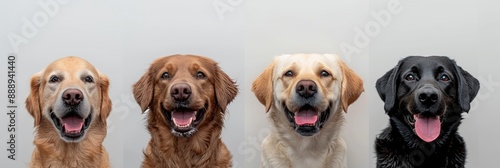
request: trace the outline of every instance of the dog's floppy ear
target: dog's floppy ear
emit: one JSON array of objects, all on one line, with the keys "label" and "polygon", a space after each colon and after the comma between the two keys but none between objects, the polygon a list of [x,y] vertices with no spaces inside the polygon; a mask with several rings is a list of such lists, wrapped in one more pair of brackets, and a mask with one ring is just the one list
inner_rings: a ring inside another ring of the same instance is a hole
[{"label": "dog's floppy ear", "polygon": [[150,67],[147,72],[143,74],[143,75],[133,86],[133,92],[136,102],[140,105],[142,112],[146,111],[149,107],[150,103],[152,102],[153,94],[154,83],[152,77],[153,73]]},{"label": "dog's floppy ear", "polygon": [[272,80],[275,63],[274,62],[266,68],[255,80],[252,85],[252,91],[260,102],[261,103],[266,106],[265,107],[267,113],[268,112],[274,100],[273,99],[273,78]]},{"label": "dog's floppy ear", "polygon": [[104,75],[99,73],[100,83],[99,83],[101,90],[101,102],[100,117],[103,123],[104,122],[105,122],[111,111],[112,107],[112,103],[109,96],[109,79]]},{"label": "dog's floppy ear", "polygon": [[364,90],[363,86],[363,82],[361,78],[350,68],[346,65],[343,61],[339,60],[339,64],[342,71],[343,78],[342,83],[342,89],[341,93],[342,105],[344,112],[347,112],[348,106],[358,99],[360,95]]},{"label": "dog's floppy ear", "polygon": [[40,97],[39,92],[40,94],[41,78],[41,72],[39,72],[32,76],[30,84],[31,90],[30,88],[30,93],[26,99],[25,104],[27,110],[31,115],[34,119],[34,125],[35,127],[39,125],[42,116],[41,111],[40,101]]},{"label": "dog's floppy ear", "polygon": [[215,65],[215,75],[214,79],[215,91],[215,95],[218,103],[222,110],[223,111],[225,110],[227,106],[236,96],[238,92],[237,86],[235,82],[225,73],[221,70],[219,66]]},{"label": "dog's floppy ear", "polygon": [[453,61],[454,63],[457,79],[458,90],[457,91],[457,96],[458,102],[461,107],[463,111],[468,112],[470,109],[470,104],[472,101],[476,96],[479,90],[480,86],[480,84],[478,80],[466,71],[464,70]]},{"label": "dog's floppy ear", "polygon": [[400,60],[396,66],[392,69],[387,72],[382,77],[377,80],[376,84],[376,88],[378,93],[380,97],[384,102],[385,103],[384,108],[386,112],[386,113],[392,111],[395,105],[397,97],[397,89],[398,85],[397,85],[399,73],[399,68],[402,64],[404,60]]}]

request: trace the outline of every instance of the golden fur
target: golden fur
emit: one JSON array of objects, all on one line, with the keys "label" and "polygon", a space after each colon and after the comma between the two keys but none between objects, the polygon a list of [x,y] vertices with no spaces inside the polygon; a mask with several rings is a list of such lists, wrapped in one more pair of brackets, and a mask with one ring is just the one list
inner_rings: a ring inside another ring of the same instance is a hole
[{"label": "golden fur", "polygon": [[[261,166],[272,168],[277,167],[314,168],[318,167],[331,168],[346,167],[346,158],[345,154],[346,148],[345,142],[338,136],[344,121],[344,113],[341,111],[347,111],[348,106],[356,100],[363,91],[363,83],[361,79],[335,55],[323,54],[295,54],[293,55],[284,55],[276,57],[272,63],[254,82],[252,86],[252,90],[260,102],[264,105],[272,126],[271,132],[264,140],[262,144],[262,161]],[[309,136],[304,136],[296,132],[285,114],[290,112],[284,109],[290,109],[289,111],[300,111],[298,93],[296,89],[299,81],[313,81],[317,86],[316,100],[310,105],[317,109],[320,116],[330,111],[329,116],[320,128],[319,132]]]},{"label": "golden fur", "polygon": [[[237,87],[233,81],[218,66],[214,61],[208,58],[204,57],[189,55],[174,55],[160,58],[154,61],[146,72],[133,87],[133,92],[136,100],[144,112],[149,108],[147,127],[151,135],[151,139],[148,144],[147,148],[144,152],[145,157],[141,167],[148,168],[156,167],[181,168],[195,168],[231,167],[231,155],[222,141],[220,137],[223,125],[224,114],[227,106],[235,97],[237,93]],[[190,109],[196,109],[205,108],[205,112],[202,119],[193,129],[198,131],[180,135],[174,131],[174,126],[171,125],[172,121],[168,122],[167,115],[162,111],[175,111],[173,93],[172,89],[174,85],[179,83],[189,85],[192,91],[188,105]],[[168,73],[167,77],[162,76],[166,73]],[[204,75],[198,76],[200,72]]]},{"label": "golden fur", "polygon": [[[109,82],[107,77],[102,74],[90,63],[78,57],[65,57],[50,64],[44,69],[32,77],[31,82],[31,90],[29,95],[26,100],[26,107],[28,111],[34,118],[35,132],[35,136],[34,140],[35,148],[33,152],[30,167],[36,168],[59,167],[71,168],[69,167],[80,168],[84,167],[95,168],[93,167],[105,168],[110,167],[107,153],[102,143],[106,135],[106,120],[111,110],[111,101],[108,95],[108,90]],[[83,94],[85,103],[83,108],[90,109],[89,117],[91,118],[89,126],[80,140],[65,140],[55,126],[51,118],[50,114],[53,108],[55,109],[61,99],[63,92],[68,89],[79,89]],[[93,78],[94,82],[87,82],[82,79],[83,74],[89,75]],[[53,75],[60,77],[58,82],[49,82]]]}]

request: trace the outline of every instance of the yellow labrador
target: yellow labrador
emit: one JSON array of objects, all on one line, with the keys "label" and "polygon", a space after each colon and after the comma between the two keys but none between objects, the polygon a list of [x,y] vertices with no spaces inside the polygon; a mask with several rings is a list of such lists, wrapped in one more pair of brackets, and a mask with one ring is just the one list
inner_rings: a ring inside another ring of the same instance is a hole
[{"label": "yellow labrador", "polygon": [[282,55],[275,58],[273,62],[253,83],[252,90],[260,102],[264,105],[272,126],[272,131],[264,140],[262,146],[262,167],[269,167],[320,168],[318,167],[331,168],[346,167],[346,144],[339,135],[341,127],[345,120],[343,111],[347,111],[348,106],[356,100],[364,90],[362,80],[343,62],[336,55],[324,54],[294,54],[292,55]]},{"label": "yellow labrador", "polygon": [[108,89],[109,83],[108,78],[99,72],[92,64],[78,57],[65,57],[50,64],[44,69],[32,77],[30,94],[26,100],[26,107],[28,111],[34,118],[36,130],[34,142],[35,146],[32,156],[30,167],[42,168],[51,167],[63,167],[67,168],[72,167],[87,167],[100,168],[109,167],[109,162],[107,153],[102,144],[106,134],[106,119],[111,110],[111,102],[108,95]]}]

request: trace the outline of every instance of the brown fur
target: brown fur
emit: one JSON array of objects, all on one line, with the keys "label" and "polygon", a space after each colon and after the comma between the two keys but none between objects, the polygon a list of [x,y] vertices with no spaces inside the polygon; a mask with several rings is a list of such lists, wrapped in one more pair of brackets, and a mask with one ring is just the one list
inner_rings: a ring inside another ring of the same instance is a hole
[{"label": "brown fur", "polygon": [[[346,161],[346,146],[339,134],[341,127],[345,120],[343,111],[346,112],[349,105],[356,101],[363,91],[363,83],[360,77],[335,55],[325,54],[295,54],[293,55],[284,55],[276,57],[271,65],[266,68],[253,83],[252,90],[259,101],[264,105],[270,119],[272,128],[272,132],[265,138],[262,144],[262,167],[322,167],[326,168],[335,167],[347,168]],[[320,113],[324,113],[330,106],[330,115],[319,132],[314,135],[308,137],[302,136],[295,131],[284,114],[284,106],[292,111],[300,108],[297,102],[296,87],[298,83],[303,80],[310,80],[317,84],[317,90],[322,100],[315,102],[315,107],[319,109]],[[322,70],[330,73],[327,77],[321,75]],[[283,75],[288,71],[292,71],[293,76],[287,76]]]},{"label": "brown fur", "polygon": [[[33,152],[30,167],[36,168],[57,167],[76,167],[80,168],[85,167],[93,167],[105,168],[110,167],[107,153],[102,143],[106,135],[106,119],[111,110],[111,101],[108,95],[109,80],[89,63],[86,61],[77,57],[67,57],[56,61],[47,66],[44,70],[34,75],[31,80],[31,90],[29,95],[26,100],[26,107],[29,113],[34,117],[35,133],[35,138],[34,140],[35,148]],[[86,71],[94,75],[95,83],[91,86],[98,89],[95,91],[83,91],[84,96],[90,101],[90,108],[94,110],[91,115],[92,121],[82,140],[78,142],[67,142],[62,140],[49,115],[49,109],[56,103],[57,97],[63,90],[65,86],[76,86],[85,89],[89,88],[75,75],[82,71]],[[55,90],[48,90],[47,83],[52,72],[59,72],[68,74]]]},{"label": "brown fur", "polygon": [[[204,57],[188,55],[174,55],[160,58],[154,61],[148,70],[133,87],[133,92],[136,100],[143,111],[149,109],[147,126],[151,136],[147,149],[144,152],[145,157],[142,166],[146,168],[155,167],[184,168],[197,167],[195,168],[231,167],[231,155],[224,144],[220,139],[225,111],[227,106],[235,97],[237,93],[237,87],[233,81],[222,71],[214,61],[208,58]],[[169,93],[172,85],[181,82],[185,82],[192,86],[192,94],[193,100],[190,106],[203,106],[203,104],[208,104],[204,117],[196,127],[198,131],[189,137],[178,137],[171,133],[171,128],[162,112],[161,104],[163,103],[165,107],[172,103],[172,99]],[[160,80],[162,74],[167,71],[172,74],[172,78],[168,80]],[[195,78],[198,71],[201,71],[206,74],[206,79],[200,80]]]}]

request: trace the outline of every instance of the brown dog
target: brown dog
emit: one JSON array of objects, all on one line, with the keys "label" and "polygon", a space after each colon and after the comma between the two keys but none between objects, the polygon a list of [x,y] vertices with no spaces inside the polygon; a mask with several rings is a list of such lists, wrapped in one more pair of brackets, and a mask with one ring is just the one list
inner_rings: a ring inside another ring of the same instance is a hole
[{"label": "brown dog", "polygon": [[67,57],[58,60],[50,64],[44,69],[32,77],[31,82],[31,90],[29,95],[26,100],[26,107],[28,111],[34,118],[34,122],[36,129],[36,133],[34,141],[35,147],[32,156],[30,167],[42,168],[51,167],[76,167],[80,168],[85,167],[109,167],[109,161],[107,153],[102,143],[106,135],[106,120],[111,110],[111,102],[108,95],[108,89],[109,83],[108,78],[99,72],[92,64],[78,57]]},{"label": "brown dog", "polygon": [[149,108],[148,119],[148,129],[151,135],[151,139],[144,153],[145,157],[142,166],[147,168],[152,167],[189,168],[193,167],[200,168],[231,167],[231,155],[220,138],[226,106],[237,96],[237,86],[218,66],[213,60],[204,57],[189,55],[175,55],[160,58],[154,61],[148,70],[133,87],[134,97],[144,112]]}]

